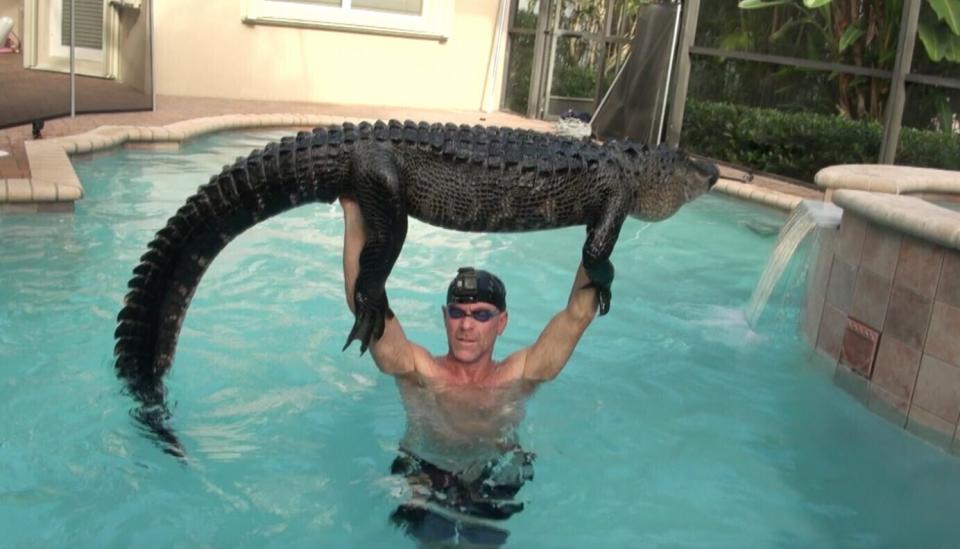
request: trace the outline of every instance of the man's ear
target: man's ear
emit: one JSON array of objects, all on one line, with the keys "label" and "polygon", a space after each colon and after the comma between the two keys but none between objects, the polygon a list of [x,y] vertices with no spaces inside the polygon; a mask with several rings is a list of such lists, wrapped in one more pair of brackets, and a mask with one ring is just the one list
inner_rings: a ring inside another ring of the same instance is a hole
[{"label": "man's ear", "polygon": [[498,315],[498,336],[503,333],[507,324],[508,319],[508,315],[507,311],[503,311],[502,315]]}]

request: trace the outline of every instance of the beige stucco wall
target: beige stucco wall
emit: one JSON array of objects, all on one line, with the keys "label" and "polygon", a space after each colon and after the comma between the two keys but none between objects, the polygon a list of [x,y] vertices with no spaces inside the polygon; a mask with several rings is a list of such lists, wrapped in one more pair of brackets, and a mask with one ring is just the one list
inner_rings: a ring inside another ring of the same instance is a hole
[{"label": "beige stucco wall", "polygon": [[438,41],[312,29],[242,24],[243,0],[218,0],[214,2],[197,2],[193,0],[165,0],[155,3],[156,84],[158,94],[269,100],[280,100],[477,110],[481,108],[497,17],[498,2],[494,0],[456,0],[450,39],[442,43]]}]

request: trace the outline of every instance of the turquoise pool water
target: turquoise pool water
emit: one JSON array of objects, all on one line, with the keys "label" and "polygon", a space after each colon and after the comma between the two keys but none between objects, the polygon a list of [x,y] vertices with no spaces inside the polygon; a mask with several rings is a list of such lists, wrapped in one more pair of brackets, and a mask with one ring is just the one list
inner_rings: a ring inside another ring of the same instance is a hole
[{"label": "turquoise pool water", "polygon": [[[414,544],[386,520],[403,496],[402,483],[387,474],[405,425],[394,381],[378,373],[369,358],[339,351],[353,321],[343,304],[340,262],[343,229],[337,206],[305,206],[259,226],[233,242],[211,266],[190,308],[168,383],[175,406],[173,424],[192,456],[186,465],[164,454],[137,429],[127,413],[133,405],[111,372],[114,322],[132,268],[152,235],[197,187],[228,162],[280,133],[237,133],[198,139],[175,153],[124,151],[74,161],[87,193],[74,215],[1,216],[0,232],[0,546],[146,547],[400,547]],[[782,216],[718,196],[707,196],[659,225],[628,221],[613,258],[618,270],[612,312],[593,324],[564,373],[533,396],[519,434],[526,449],[537,452],[536,478],[519,493],[527,508],[506,523],[511,547],[763,546],[812,547],[955,546],[960,512],[960,462],[876,417],[836,387],[797,335],[800,297],[797,268],[773,298],[756,332],[746,327],[741,314],[775,240],[746,228],[782,222]],[[582,228],[521,235],[468,235],[414,223],[389,285],[391,300],[410,337],[439,352],[445,351],[440,312],[442,290],[458,265],[473,264],[501,273],[510,291],[511,321],[498,347],[501,356],[530,342],[566,298],[583,239]]]}]

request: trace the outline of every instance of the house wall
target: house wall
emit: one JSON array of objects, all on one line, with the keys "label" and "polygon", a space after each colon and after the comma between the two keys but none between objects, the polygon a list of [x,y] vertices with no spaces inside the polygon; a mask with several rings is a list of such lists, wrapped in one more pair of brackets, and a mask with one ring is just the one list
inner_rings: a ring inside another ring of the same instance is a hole
[{"label": "house wall", "polygon": [[158,94],[212,97],[475,110],[481,108],[499,6],[495,0],[456,0],[451,35],[445,42],[430,40],[315,29],[242,24],[243,0],[218,0],[214,2],[197,2],[193,0],[166,0],[155,3],[156,86]]}]

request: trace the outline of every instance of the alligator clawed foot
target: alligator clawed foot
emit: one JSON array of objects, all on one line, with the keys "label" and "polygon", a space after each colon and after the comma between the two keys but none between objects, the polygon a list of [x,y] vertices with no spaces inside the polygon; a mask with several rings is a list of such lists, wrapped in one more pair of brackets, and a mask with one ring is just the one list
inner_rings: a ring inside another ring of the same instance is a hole
[{"label": "alligator clawed foot", "polygon": [[598,292],[599,310],[599,315],[605,315],[609,311],[612,296],[611,287],[614,276],[614,266],[608,259],[600,261],[587,263],[585,260],[585,269],[590,280],[586,287],[591,287],[596,288]]},{"label": "alligator clawed foot", "polygon": [[604,286],[598,286],[599,314],[600,316],[607,314],[610,308],[611,298],[611,289],[609,285]]},{"label": "alligator clawed foot", "polygon": [[381,337],[384,331],[386,317],[391,316],[386,296],[376,301],[371,300],[358,291],[355,296],[355,302],[356,308],[354,325],[349,334],[343,350],[347,349],[354,340],[359,340],[361,345],[360,350],[362,356],[371,343]]},{"label": "alligator clawed foot", "polygon": [[603,285],[595,282],[591,282],[584,286],[586,288],[596,288],[598,293],[599,311],[600,316],[607,314],[610,308],[611,296],[611,288],[609,284]]}]

